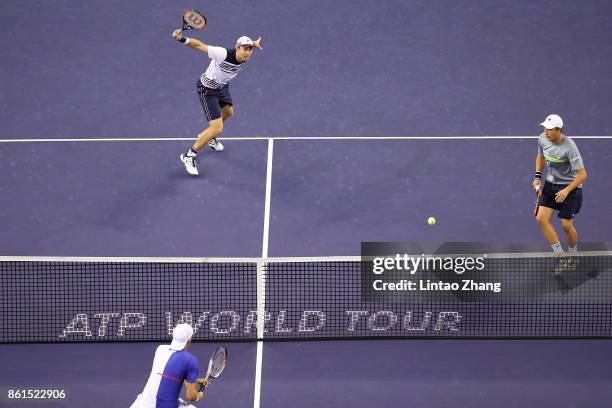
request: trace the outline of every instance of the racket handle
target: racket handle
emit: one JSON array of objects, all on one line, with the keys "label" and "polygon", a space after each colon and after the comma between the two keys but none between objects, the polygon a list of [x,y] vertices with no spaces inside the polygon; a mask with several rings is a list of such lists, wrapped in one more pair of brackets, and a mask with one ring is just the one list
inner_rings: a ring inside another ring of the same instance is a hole
[{"label": "racket handle", "polygon": [[205,384],[200,384],[198,391],[199,392],[204,391],[206,389],[210,382],[210,378],[208,376],[206,379],[207,383]]}]

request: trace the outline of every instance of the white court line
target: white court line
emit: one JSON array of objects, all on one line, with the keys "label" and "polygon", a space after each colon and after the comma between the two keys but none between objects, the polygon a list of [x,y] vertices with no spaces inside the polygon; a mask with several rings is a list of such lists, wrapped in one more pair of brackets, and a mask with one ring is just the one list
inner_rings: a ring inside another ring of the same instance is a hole
[{"label": "white court line", "polygon": [[[303,137],[240,137],[218,138],[224,141],[245,141],[268,140],[283,140],[287,141],[294,140],[395,140],[438,140],[442,141],[447,140],[511,140],[536,139],[540,136],[382,136],[378,137],[374,136],[317,136],[309,137],[305,136]],[[193,141],[197,138],[187,138],[181,137],[179,138],[63,138],[41,139],[0,139],[0,143],[38,143],[61,142],[143,142],[149,141],[151,142],[166,141]],[[612,136],[569,136],[573,139],[612,139]]]},{"label": "white court line", "polygon": [[272,176],[273,152],[274,140],[270,139],[268,142],[267,163],[266,183],[265,194],[264,221],[263,229],[262,250],[262,258],[267,258],[268,256],[269,223],[270,213],[271,190]]},{"label": "white court line", "polygon": [[[265,317],[265,279],[262,264],[258,263],[258,277],[257,281],[258,289],[258,303],[257,318],[258,336],[256,356],[255,381],[253,407],[260,408],[261,383],[263,356],[263,341]],[[262,258],[268,258],[269,227],[270,213],[273,153],[274,139],[269,139],[268,142],[266,181],[265,195],[264,218],[262,245]]]}]

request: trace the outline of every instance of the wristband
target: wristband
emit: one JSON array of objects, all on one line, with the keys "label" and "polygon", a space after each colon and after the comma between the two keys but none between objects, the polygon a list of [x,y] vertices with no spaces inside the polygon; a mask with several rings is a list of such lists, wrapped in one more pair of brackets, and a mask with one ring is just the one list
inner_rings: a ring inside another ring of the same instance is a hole
[{"label": "wristband", "polygon": [[534,174],[534,179],[537,180],[541,180],[542,178],[542,172],[538,171],[537,170]]},{"label": "wristband", "polygon": [[183,37],[179,40],[178,41],[186,45],[188,44],[190,39],[186,37]]}]

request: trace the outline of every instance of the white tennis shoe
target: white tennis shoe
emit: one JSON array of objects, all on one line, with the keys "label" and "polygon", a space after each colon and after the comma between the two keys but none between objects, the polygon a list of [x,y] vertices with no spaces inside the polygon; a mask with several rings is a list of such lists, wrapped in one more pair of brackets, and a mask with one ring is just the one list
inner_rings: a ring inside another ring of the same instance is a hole
[{"label": "white tennis shoe", "polygon": [[195,157],[189,157],[184,153],[180,155],[180,159],[183,163],[187,172],[192,175],[197,176],[198,172],[197,165]]},{"label": "white tennis shoe", "polygon": [[224,149],[223,143],[219,142],[215,137],[208,142],[208,146],[212,148],[213,150],[218,151],[223,151]]}]

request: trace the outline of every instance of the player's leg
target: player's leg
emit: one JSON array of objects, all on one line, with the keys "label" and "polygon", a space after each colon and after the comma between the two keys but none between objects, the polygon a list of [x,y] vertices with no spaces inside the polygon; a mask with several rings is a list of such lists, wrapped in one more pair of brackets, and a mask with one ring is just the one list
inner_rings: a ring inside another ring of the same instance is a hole
[{"label": "player's leg", "polygon": [[224,93],[222,90],[213,90],[203,87],[199,87],[198,92],[201,104],[204,111],[204,114],[209,124],[208,128],[199,134],[197,139],[192,148],[193,150],[198,151],[211,140],[221,134],[223,130],[223,122],[221,106]]},{"label": "player's leg", "polygon": [[[233,106],[225,104],[220,100],[221,112],[221,119],[223,123],[230,117],[233,115]],[[209,147],[217,151],[225,150],[223,144],[214,137],[208,143]]]},{"label": "player's leg", "polygon": [[194,150],[198,151],[211,140],[215,138],[221,134],[223,130],[223,121],[221,117],[217,117],[219,118],[209,121],[209,125],[204,131],[199,134],[197,139],[193,146]]},{"label": "player's leg", "polygon": [[537,217],[536,216],[536,221],[541,230],[544,237],[548,243],[552,246],[559,243],[559,237],[555,229],[550,220],[553,213],[555,209],[547,207],[540,206]]},{"label": "player's leg", "polygon": [[225,104],[227,105],[223,105],[221,109],[222,118],[223,122],[224,122],[232,116],[234,115],[234,110],[233,105],[229,105]]},{"label": "player's leg", "polygon": [[554,252],[558,253],[562,253],[563,249],[560,243],[558,235],[550,220],[552,215],[555,210],[560,210],[561,205],[555,201],[555,186],[548,182],[545,181],[539,201],[540,205],[536,220],[546,240],[549,244]]},{"label": "player's leg", "polygon": [[577,232],[573,220],[575,215],[580,211],[582,203],[582,188],[577,188],[570,193],[565,199],[559,212],[559,217],[561,220],[562,226],[571,252],[577,252]]},{"label": "player's leg", "polygon": [[212,139],[222,133],[223,129],[223,122],[220,116],[218,118],[210,121],[209,123],[209,127],[199,134],[196,141],[190,150],[180,156],[181,161],[183,162],[188,173],[192,175],[198,175],[196,157],[201,148],[205,145]]},{"label": "player's leg", "polygon": [[[229,91],[229,86],[227,86],[218,91],[218,97],[219,105],[221,108],[221,118],[224,123],[228,119],[234,114],[233,103],[231,95]],[[225,150],[223,144],[215,138],[212,138],[208,143],[209,147],[217,151]]]},{"label": "player's leg", "polygon": [[568,244],[569,248],[575,248],[577,244],[577,232],[574,226],[573,221],[572,219],[561,219],[562,225]]},{"label": "player's leg", "polygon": [[215,90],[211,90],[198,84],[198,93],[205,117],[208,121],[209,125],[204,131],[199,134],[197,139],[190,150],[180,156],[181,161],[183,162],[188,173],[192,175],[198,175],[196,157],[202,146],[206,145],[209,141],[219,135],[223,130],[223,123],[221,109],[219,102],[219,94]]}]

